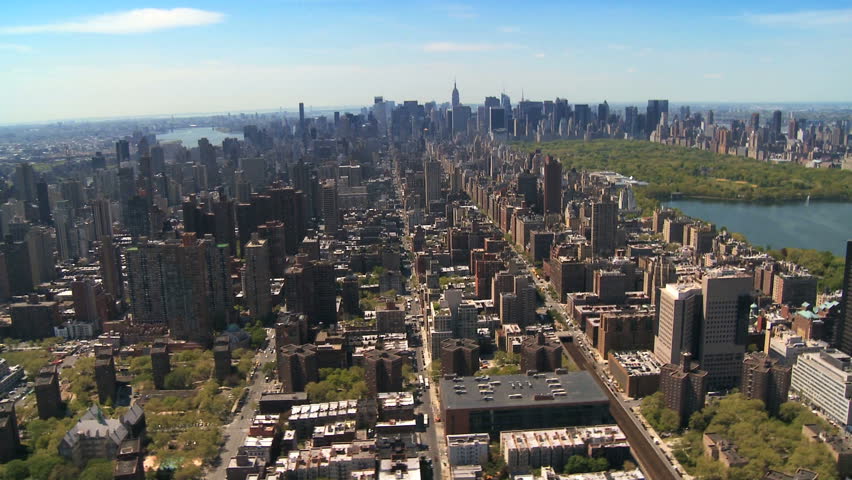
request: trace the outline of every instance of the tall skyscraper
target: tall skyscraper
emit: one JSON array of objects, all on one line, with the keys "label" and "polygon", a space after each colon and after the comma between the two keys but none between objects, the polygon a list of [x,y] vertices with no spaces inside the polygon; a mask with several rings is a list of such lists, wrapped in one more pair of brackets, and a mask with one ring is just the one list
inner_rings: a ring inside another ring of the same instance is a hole
[{"label": "tall skyscraper", "polygon": [[51,209],[50,205],[48,183],[43,179],[36,184],[36,190],[39,213],[39,221],[44,224],[48,225],[52,223]]},{"label": "tall skyscraper", "polygon": [[430,159],[425,161],[424,166],[424,172],[426,191],[426,203],[427,211],[429,211],[432,201],[437,201],[441,199],[441,183],[442,171],[440,163],[438,161]]},{"label": "tall skyscraper", "polygon": [[731,388],[739,384],[742,373],[742,364],[745,352],[748,329],[748,315],[751,298],[753,277],[738,271],[721,269],[705,273],[701,280],[703,300],[697,357],[702,369],[708,372],[708,388],[712,390]]},{"label": "tall skyscraper", "polygon": [[669,109],[668,106],[668,100],[648,100],[648,103],[646,111],[646,133],[649,134],[655,130],[661,119],[664,114],[668,114]]},{"label": "tall skyscraper", "polygon": [[116,164],[119,164],[130,159],[130,146],[127,140],[122,139],[116,142]]},{"label": "tall skyscraper", "polygon": [[701,288],[695,284],[676,284],[672,283],[660,289],[657,325],[657,330],[654,343],[654,354],[662,364],[679,364],[682,353],[691,353],[697,349],[696,335],[701,314]]},{"label": "tall skyscraper", "polygon": [[268,241],[260,238],[256,231],[252,236],[251,241],[245,245],[245,266],[243,274],[243,289],[247,307],[250,311],[253,319],[264,319],[271,314],[270,270]]},{"label": "tall skyscraper", "polygon": [[56,243],[53,230],[52,228],[43,226],[32,226],[26,234],[25,240],[27,244],[30,262],[31,275],[34,285],[36,285],[54,280],[57,276],[56,269]]},{"label": "tall skyscraper", "polygon": [[105,236],[109,237],[113,237],[112,219],[109,200],[101,197],[92,201],[92,206],[95,234],[95,238],[99,239]]},{"label": "tall skyscraper", "polygon": [[340,216],[338,198],[338,192],[335,180],[328,180],[322,184],[321,204],[322,216],[325,227],[325,232],[330,235],[336,236],[339,228]]},{"label": "tall skyscraper", "polygon": [[119,259],[119,255],[110,237],[100,237],[100,244],[99,253],[100,271],[104,286],[107,292],[112,295],[114,301],[122,298],[123,286],[123,282],[121,276],[121,267]]},{"label": "tall skyscraper", "polygon": [[550,214],[557,214],[561,213],[562,207],[562,164],[555,158],[549,155],[545,158],[544,167],[544,178],[543,211],[545,215]]},{"label": "tall skyscraper", "polygon": [[608,201],[602,201],[592,203],[591,228],[591,246],[594,254],[600,256],[609,256],[614,254],[616,246],[616,234],[618,219],[618,204]]},{"label": "tall skyscraper", "polygon": [[207,234],[202,241],[205,247],[205,261],[208,274],[207,277],[209,297],[209,311],[216,330],[224,330],[228,324],[233,322],[235,316],[233,287],[231,277],[231,266],[232,258],[228,243],[217,243],[213,237]]},{"label": "tall skyscraper", "polygon": [[15,171],[14,181],[16,194],[16,198],[27,203],[35,203],[37,198],[35,172],[33,166],[29,163],[25,162],[17,165]]},{"label": "tall skyscraper", "polygon": [[451,104],[453,108],[454,109],[462,104],[460,104],[460,99],[459,92],[457,88],[456,82],[454,80],[454,85],[451,96]]},{"label": "tall skyscraper", "polygon": [[844,353],[852,354],[852,240],[847,241],[846,258],[842,288],[841,311],[840,330],[839,335],[840,339],[841,349]]},{"label": "tall skyscraper", "polygon": [[193,234],[186,233],[182,239],[157,242],[146,242],[126,249],[129,293],[134,323],[168,324],[172,337],[182,339],[207,343],[212,339],[213,328],[209,312],[209,303],[207,287],[207,271],[205,259],[205,248]]}]

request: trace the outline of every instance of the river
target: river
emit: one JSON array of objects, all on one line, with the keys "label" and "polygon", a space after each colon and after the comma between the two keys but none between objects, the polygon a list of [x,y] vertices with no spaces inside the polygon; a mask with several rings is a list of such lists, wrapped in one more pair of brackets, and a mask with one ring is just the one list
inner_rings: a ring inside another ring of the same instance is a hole
[{"label": "river", "polygon": [[177,141],[181,141],[184,147],[188,148],[197,147],[199,138],[207,138],[212,145],[221,146],[225,138],[234,138],[243,139],[243,134],[240,132],[230,132],[226,133],[215,129],[211,127],[189,127],[174,130],[167,133],[157,134],[157,140],[162,143]]},{"label": "river", "polygon": [[791,247],[831,251],[842,258],[845,254],[847,240],[852,239],[852,203],[840,202],[804,202],[768,204],[699,200],[677,200],[664,203],[667,206],[677,208],[689,216],[712,222],[719,228],[723,226],[732,232],[743,233],[752,244],[762,246],[770,245],[772,248]]}]

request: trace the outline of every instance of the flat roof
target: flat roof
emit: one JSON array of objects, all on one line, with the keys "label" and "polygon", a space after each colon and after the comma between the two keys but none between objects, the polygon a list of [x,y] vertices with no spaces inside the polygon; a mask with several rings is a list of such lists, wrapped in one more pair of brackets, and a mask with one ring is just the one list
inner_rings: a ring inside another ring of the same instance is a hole
[{"label": "flat roof", "polygon": [[454,379],[440,379],[441,403],[448,409],[493,409],[536,406],[546,407],[581,404],[608,403],[608,397],[587,371],[560,374],[550,373],[540,373],[533,375],[508,375],[485,377],[458,377]]}]

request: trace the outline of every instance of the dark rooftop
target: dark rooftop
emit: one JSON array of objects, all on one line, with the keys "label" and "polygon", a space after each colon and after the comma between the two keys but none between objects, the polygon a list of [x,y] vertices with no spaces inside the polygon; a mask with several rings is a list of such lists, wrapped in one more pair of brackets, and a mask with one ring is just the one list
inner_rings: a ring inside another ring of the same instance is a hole
[{"label": "dark rooftop", "polygon": [[440,379],[440,386],[443,405],[448,409],[485,409],[508,408],[535,405],[546,407],[561,405],[600,403],[608,403],[608,398],[603,391],[588,372],[572,372],[563,374],[547,373],[539,373],[532,375],[508,375],[485,377],[459,377],[452,379]]}]

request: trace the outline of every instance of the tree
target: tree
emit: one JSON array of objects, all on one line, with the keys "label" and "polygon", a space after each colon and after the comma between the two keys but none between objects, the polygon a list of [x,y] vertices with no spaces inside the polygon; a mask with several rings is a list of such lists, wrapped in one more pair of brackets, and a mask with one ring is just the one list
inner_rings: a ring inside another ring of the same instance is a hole
[{"label": "tree", "polygon": [[660,431],[667,432],[673,432],[678,430],[680,423],[679,415],[673,410],[666,408],[664,408],[660,413],[657,426]]},{"label": "tree", "polygon": [[113,466],[111,461],[98,459],[89,461],[84,469],[78,478],[78,480],[113,480]]},{"label": "tree", "polygon": [[24,460],[16,459],[7,463],[5,467],[5,478],[11,480],[24,480],[31,476],[28,465]]},{"label": "tree", "polygon": [[164,382],[164,385],[167,390],[180,390],[189,388],[191,379],[191,370],[186,367],[178,367],[166,375]]},{"label": "tree", "polygon": [[39,453],[30,457],[27,461],[30,477],[37,479],[47,479],[50,474],[55,467],[64,462],[60,457],[43,453]]}]

